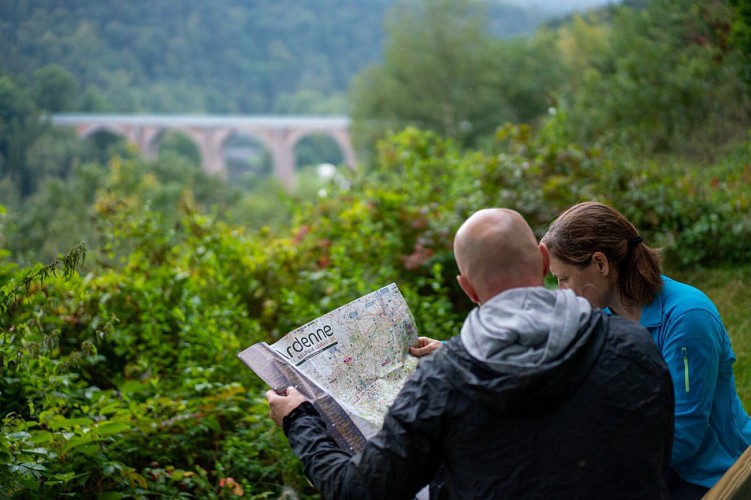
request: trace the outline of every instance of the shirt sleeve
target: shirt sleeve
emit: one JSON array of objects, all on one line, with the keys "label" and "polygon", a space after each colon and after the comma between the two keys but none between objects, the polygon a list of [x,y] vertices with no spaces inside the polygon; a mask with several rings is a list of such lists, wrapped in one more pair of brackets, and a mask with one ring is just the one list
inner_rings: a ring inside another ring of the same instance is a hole
[{"label": "shirt sleeve", "polygon": [[675,401],[675,431],[671,465],[676,465],[697,452],[706,434],[717,382],[722,342],[722,333],[716,318],[708,311],[700,309],[693,309],[682,313],[670,321],[667,326],[669,330],[662,353],[670,372],[674,387]]}]

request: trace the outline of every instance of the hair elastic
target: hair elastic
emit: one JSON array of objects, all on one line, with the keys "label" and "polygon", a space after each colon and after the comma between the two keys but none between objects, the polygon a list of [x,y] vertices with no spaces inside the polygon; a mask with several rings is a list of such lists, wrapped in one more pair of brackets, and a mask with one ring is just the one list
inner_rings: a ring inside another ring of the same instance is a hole
[{"label": "hair elastic", "polygon": [[643,238],[639,235],[636,237],[632,238],[628,240],[628,245],[631,249],[632,248],[639,244],[643,242]]}]

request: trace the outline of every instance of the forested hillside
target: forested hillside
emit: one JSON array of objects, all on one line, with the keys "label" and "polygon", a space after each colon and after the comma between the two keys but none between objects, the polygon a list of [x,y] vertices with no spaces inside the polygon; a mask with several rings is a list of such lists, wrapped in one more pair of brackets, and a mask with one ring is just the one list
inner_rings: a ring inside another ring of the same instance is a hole
[{"label": "forested hillside", "polygon": [[[0,70],[19,78],[31,78],[35,71],[54,62],[74,76],[79,94],[77,100],[66,103],[67,111],[255,113],[343,113],[348,108],[344,95],[353,76],[381,58],[384,18],[395,0],[370,0],[362,3],[345,0],[317,0],[312,2],[293,0],[219,0],[208,2],[129,1],[119,2],[32,0],[10,0],[0,3]],[[494,2],[488,10],[489,26],[497,37],[531,33],[547,14]]]}]

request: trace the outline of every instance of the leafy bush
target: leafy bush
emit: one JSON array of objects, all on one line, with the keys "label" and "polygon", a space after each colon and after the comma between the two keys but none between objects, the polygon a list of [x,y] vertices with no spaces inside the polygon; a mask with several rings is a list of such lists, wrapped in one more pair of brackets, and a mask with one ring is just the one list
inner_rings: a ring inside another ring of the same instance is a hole
[{"label": "leafy bush", "polygon": [[7,253],[0,257],[0,363],[3,371],[0,380],[0,495],[37,498],[71,494],[117,498],[167,496],[276,498],[281,495],[316,496],[280,432],[267,417],[262,383],[235,355],[256,341],[272,341],[325,312],[388,283],[396,282],[413,311],[420,333],[439,339],[454,336],[471,304],[456,285],[451,236],[469,213],[486,206],[510,206],[524,214],[540,237],[555,214],[583,198],[610,202],[629,216],[651,241],[659,242],[674,265],[748,259],[748,248],[736,243],[749,239],[746,144],[719,165],[682,171],[685,162],[637,162],[594,147],[587,149],[567,143],[554,118],[542,130],[510,125],[501,129],[494,154],[467,151],[431,132],[407,129],[378,144],[378,162],[370,172],[354,172],[325,188],[325,196],[293,206],[289,227],[251,229],[218,221],[209,208],[196,202],[190,184],[178,188],[132,160],[112,162],[113,171],[96,195],[97,243],[82,265],[83,246],[47,266],[18,267]]}]

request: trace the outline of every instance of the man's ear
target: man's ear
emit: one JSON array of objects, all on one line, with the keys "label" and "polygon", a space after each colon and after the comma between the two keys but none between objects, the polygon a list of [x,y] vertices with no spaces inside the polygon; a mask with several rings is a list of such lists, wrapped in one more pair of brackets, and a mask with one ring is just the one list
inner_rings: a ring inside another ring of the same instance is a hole
[{"label": "man's ear", "polygon": [[544,243],[539,243],[539,249],[542,257],[543,269],[543,280],[547,276],[550,270],[550,255],[549,251]]},{"label": "man's ear", "polygon": [[592,255],[592,260],[597,267],[597,270],[604,276],[608,276],[610,272],[610,265],[609,260],[603,253],[598,251]]},{"label": "man's ear", "polygon": [[466,277],[462,275],[458,275],[457,280],[460,286],[464,292],[473,303],[479,304],[479,298],[474,288],[471,284],[466,278]]}]

